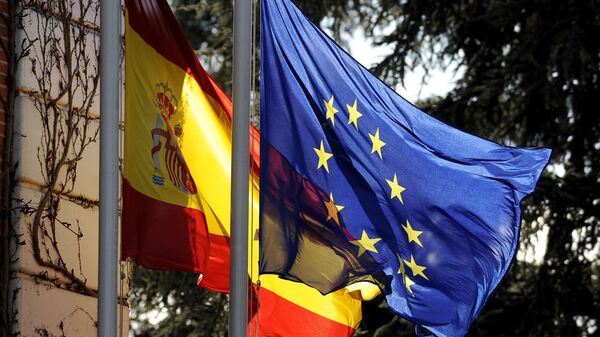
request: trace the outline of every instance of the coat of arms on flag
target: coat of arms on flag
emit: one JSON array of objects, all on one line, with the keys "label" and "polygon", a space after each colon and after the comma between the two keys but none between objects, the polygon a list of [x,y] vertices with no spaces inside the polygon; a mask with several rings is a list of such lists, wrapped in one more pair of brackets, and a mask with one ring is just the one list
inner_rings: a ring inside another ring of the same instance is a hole
[{"label": "coat of arms on flag", "polygon": [[165,82],[156,84],[156,95],[154,103],[158,111],[155,126],[151,131],[153,142],[152,155],[154,170],[152,177],[153,183],[157,185],[164,185],[164,179],[163,171],[161,167],[160,152],[164,150],[164,161],[168,174],[169,179],[178,189],[187,194],[195,194],[197,190],[196,186],[181,152],[178,139],[183,136],[181,121],[182,117],[178,107],[178,99]]}]

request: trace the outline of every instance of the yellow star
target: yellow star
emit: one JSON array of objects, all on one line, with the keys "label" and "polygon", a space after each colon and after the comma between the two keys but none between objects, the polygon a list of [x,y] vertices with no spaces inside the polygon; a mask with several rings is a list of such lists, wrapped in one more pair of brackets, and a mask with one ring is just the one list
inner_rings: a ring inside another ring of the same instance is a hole
[{"label": "yellow star", "polygon": [[372,142],[372,149],[371,153],[377,152],[378,153],[380,158],[382,159],[382,156],[381,149],[386,143],[380,140],[379,132],[379,128],[377,128],[376,133],[372,136],[369,132],[369,136]]},{"label": "yellow star", "polygon": [[382,239],[378,238],[369,238],[365,230],[363,230],[362,235],[360,240],[353,240],[349,242],[359,247],[358,257],[359,257],[367,250],[372,252],[379,253],[378,252],[375,247],[376,243]]},{"label": "yellow star", "polygon": [[414,281],[410,279],[407,275],[404,275],[403,280],[406,288],[414,297],[414,294],[411,288],[415,283]]},{"label": "yellow star", "polygon": [[397,258],[399,262],[400,266],[398,272],[396,273],[401,274],[403,283],[404,283],[407,290],[414,296],[414,294],[411,288],[415,283],[415,282],[410,279],[406,274],[404,263],[399,254],[397,254]]},{"label": "yellow star", "polygon": [[405,274],[405,270],[403,261],[401,257],[397,253],[397,258],[399,262],[400,266],[398,272],[396,273],[400,274],[404,277]]},{"label": "yellow star", "polygon": [[409,242],[414,242],[420,246],[420,247],[424,247],[420,241],[419,236],[424,232],[422,231],[414,230],[410,224],[408,220],[407,219],[407,224],[406,226],[402,226],[406,232],[407,233]]},{"label": "yellow star", "polygon": [[424,274],[424,270],[428,268],[418,265],[415,261],[413,256],[411,253],[411,259],[410,261],[404,260],[407,266],[411,269],[413,276],[421,276],[427,280],[429,280],[427,276]]},{"label": "yellow star", "polygon": [[349,124],[353,123],[358,131],[358,127],[357,122],[358,118],[362,117],[362,113],[360,113],[357,109],[357,101],[355,98],[354,104],[351,106],[347,104],[346,105],[347,109],[349,113],[349,119],[348,124]]},{"label": "yellow star", "polygon": [[328,220],[332,219],[335,221],[338,226],[340,225],[338,215],[339,211],[340,211],[345,207],[343,206],[334,204],[334,200],[332,194],[331,192],[329,198],[330,200],[325,202],[326,207],[328,212],[328,215],[326,221],[330,221]]},{"label": "yellow star", "polygon": [[391,194],[390,198],[392,199],[395,197],[399,199],[402,205],[403,201],[401,193],[406,189],[398,184],[396,173],[395,175],[394,173],[393,181],[391,181],[387,179],[386,180],[391,189]]},{"label": "yellow star", "polygon": [[328,173],[329,173],[328,165],[327,160],[329,160],[333,155],[330,153],[326,152],[324,148],[323,141],[321,141],[319,149],[315,148],[313,148],[319,158],[318,166],[317,169],[321,168],[323,166]]},{"label": "yellow star", "polygon": [[326,119],[330,119],[333,126],[334,126],[334,115],[339,111],[333,106],[334,102],[334,97],[333,94],[329,101],[323,100],[326,106]]}]

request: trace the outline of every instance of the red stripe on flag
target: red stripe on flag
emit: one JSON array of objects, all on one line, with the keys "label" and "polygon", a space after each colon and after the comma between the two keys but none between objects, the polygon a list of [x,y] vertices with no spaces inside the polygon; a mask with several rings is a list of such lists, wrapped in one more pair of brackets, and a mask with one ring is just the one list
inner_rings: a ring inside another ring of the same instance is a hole
[{"label": "red stripe on flag", "polygon": [[[259,308],[258,314],[255,314],[248,326],[248,336],[265,337],[303,337],[310,336],[315,337],[324,336],[349,337],[353,335],[355,330],[351,327],[321,316],[279,296],[275,293],[262,287],[258,292]],[[255,327],[258,319],[258,329]]]},{"label": "red stripe on flag", "polygon": [[206,268],[202,274],[202,279],[198,282],[198,286],[221,293],[229,293],[230,260],[230,239],[224,236],[213,234],[209,234],[210,244],[210,254]]},{"label": "red stripe on flag", "polygon": [[122,259],[130,257],[135,259],[137,263],[146,268],[185,271],[200,273],[205,273],[209,255],[209,238],[205,216],[200,210],[174,205],[151,198],[137,191],[124,178],[123,183],[122,245]]}]

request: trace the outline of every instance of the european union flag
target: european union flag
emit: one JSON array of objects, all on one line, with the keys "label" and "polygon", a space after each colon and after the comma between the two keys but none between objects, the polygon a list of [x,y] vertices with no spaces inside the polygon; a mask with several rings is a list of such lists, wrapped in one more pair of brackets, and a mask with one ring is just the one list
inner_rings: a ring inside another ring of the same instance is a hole
[{"label": "european union flag", "polygon": [[550,156],[551,150],[506,147],[457,130],[425,114],[398,95],[353,59],[287,0],[263,0],[262,5],[261,53],[261,234],[260,271],[305,283],[325,293],[365,280],[379,284],[392,311],[439,336],[463,336],[509,267],[518,243],[521,200],[532,192]]}]

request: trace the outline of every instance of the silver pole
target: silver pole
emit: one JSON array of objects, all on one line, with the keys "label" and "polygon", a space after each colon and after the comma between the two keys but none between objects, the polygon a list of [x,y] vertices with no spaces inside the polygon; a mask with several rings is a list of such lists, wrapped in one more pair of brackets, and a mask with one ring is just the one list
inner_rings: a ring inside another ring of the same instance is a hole
[{"label": "silver pole", "polygon": [[234,7],[234,37],[233,60],[233,121],[232,182],[231,233],[230,298],[229,337],[246,337],[247,313],[248,265],[248,211],[249,157],[249,121],[250,99],[251,69],[251,45],[252,29],[251,18],[252,0],[235,0]]},{"label": "silver pole", "polygon": [[117,226],[118,214],[118,148],[119,84],[120,20],[120,0],[102,0],[101,5],[100,67],[100,162],[99,191],[100,195],[99,228],[99,265],[98,324],[98,337],[112,337],[117,336],[117,268],[118,230]]}]

